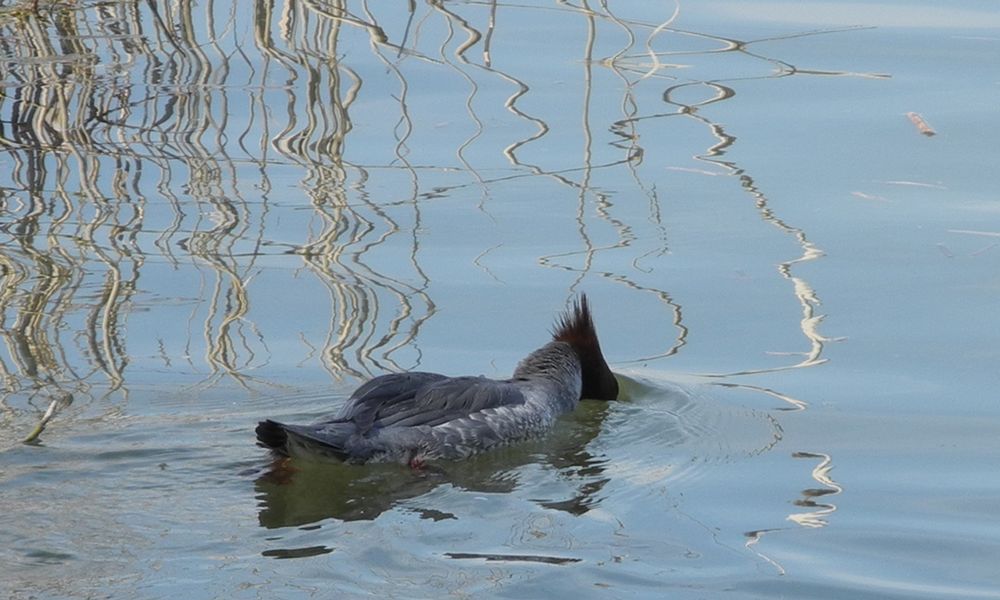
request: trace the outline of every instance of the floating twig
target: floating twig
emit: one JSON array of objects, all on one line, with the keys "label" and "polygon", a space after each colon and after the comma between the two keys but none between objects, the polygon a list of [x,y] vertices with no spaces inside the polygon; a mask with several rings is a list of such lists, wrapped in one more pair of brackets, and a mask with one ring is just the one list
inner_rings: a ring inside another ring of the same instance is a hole
[{"label": "floating twig", "polygon": [[932,128],[929,125],[919,113],[913,112],[908,112],[906,115],[917,128],[920,133],[929,137],[936,135],[936,131]]},{"label": "floating twig", "polygon": [[22,442],[28,444],[35,443],[44,430],[47,424],[55,415],[58,409],[62,406],[66,406],[72,402],[72,394],[65,394],[63,396],[53,399],[39,422],[36,426]]}]

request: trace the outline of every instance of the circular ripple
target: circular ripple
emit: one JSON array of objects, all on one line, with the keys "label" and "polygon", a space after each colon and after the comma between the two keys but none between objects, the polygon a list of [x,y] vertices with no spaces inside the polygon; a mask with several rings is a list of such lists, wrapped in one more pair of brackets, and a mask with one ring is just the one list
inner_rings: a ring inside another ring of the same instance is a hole
[{"label": "circular ripple", "polygon": [[622,384],[622,402],[613,403],[603,427],[603,432],[591,450],[606,455],[604,468],[607,473],[640,485],[668,481],[676,481],[699,477],[714,464],[733,462],[766,452],[781,439],[781,426],[768,412],[727,402],[723,389],[682,385],[668,380],[650,377],[645,375],[618,376]]}]

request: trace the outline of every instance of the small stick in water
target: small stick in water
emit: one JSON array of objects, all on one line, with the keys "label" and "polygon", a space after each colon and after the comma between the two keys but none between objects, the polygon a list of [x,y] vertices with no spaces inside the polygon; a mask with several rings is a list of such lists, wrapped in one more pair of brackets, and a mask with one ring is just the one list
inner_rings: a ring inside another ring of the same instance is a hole
[{"label": "small stick in water", "polygon": [[908,112],[907,116],[910,120],[917,128],[920,133],[929,137],[936,135],[936,131],[928,125],[928,124],[919,113],[913,112]]},{"label": "small stick in water", "polygon": [[72,402],[72,394],[66,394],[58,398],[53,399],[40,421],[32,431],[22,442],[28,444],[36,442],[38,438],[43,431],[47,424],[55,415],[60,405],[65,406]]}]

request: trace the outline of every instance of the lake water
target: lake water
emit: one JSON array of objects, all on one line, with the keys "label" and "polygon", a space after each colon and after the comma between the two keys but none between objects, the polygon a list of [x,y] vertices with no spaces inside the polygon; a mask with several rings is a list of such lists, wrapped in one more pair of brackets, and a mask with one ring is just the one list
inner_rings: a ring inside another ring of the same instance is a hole
[{"label": "lake water", "polygon": [[[11,598],[587,597],[624,598],[1000,598],[1000,396],[1000,203],[995,182],[1000,126],[1000,12],[991,2],[553,2],[77,2],[0,2],[3,83],[0,89],[0,371],[0,593]],[[504,377],[524,354],[544,343],[554,318],[579,291],[590,297],[606,355],[624,384],[618,403],[585,402],[545,438],[420,473],[401,466],[280,465],[254,444],[253,427],[263,417],[307,421],[333,411],[366,377],[409,369]]]}]

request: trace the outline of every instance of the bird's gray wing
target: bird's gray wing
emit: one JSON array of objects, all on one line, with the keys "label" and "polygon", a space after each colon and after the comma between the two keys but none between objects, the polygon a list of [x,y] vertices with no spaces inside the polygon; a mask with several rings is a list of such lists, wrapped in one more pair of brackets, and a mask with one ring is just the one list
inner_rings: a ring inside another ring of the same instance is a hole
[{"label": "bird's gray wing", "polygon": [[373,426],[378,427],[397,427],[434,426],[453,420],[464,418],[474,413],[488,409],[522,404],[526,401],[519,387],[508,381],[499,381],[481,377],[459,377],[455,378],[444,378],[429,384],[415,394],[412,400],[395,404],[392,411],[380,411]]},{"label": "bird's gray wing", "polygon": [[522,404],[525,400],[521,390],[509,381],[499,381],[481,377],[449,377],[435,373],[412,372],[379,376],[358,388],[338,415],[333,419],[316,425],[351,422],[357,427],[356,432],[364,436],[374,429],[397,427],[434,426],[490,408]]},{"label": "bird's gray wing", "polygon": [[357,427],[358,433],[364,434],[370,430],[377,420],[386,417],[390,417],[400,411],[413,406],[416,395],[433,383],[448,379],[445,375],[426,372],[408,372],[375,377],[358,388],[338,414],[326,422],[353,422]]}]

